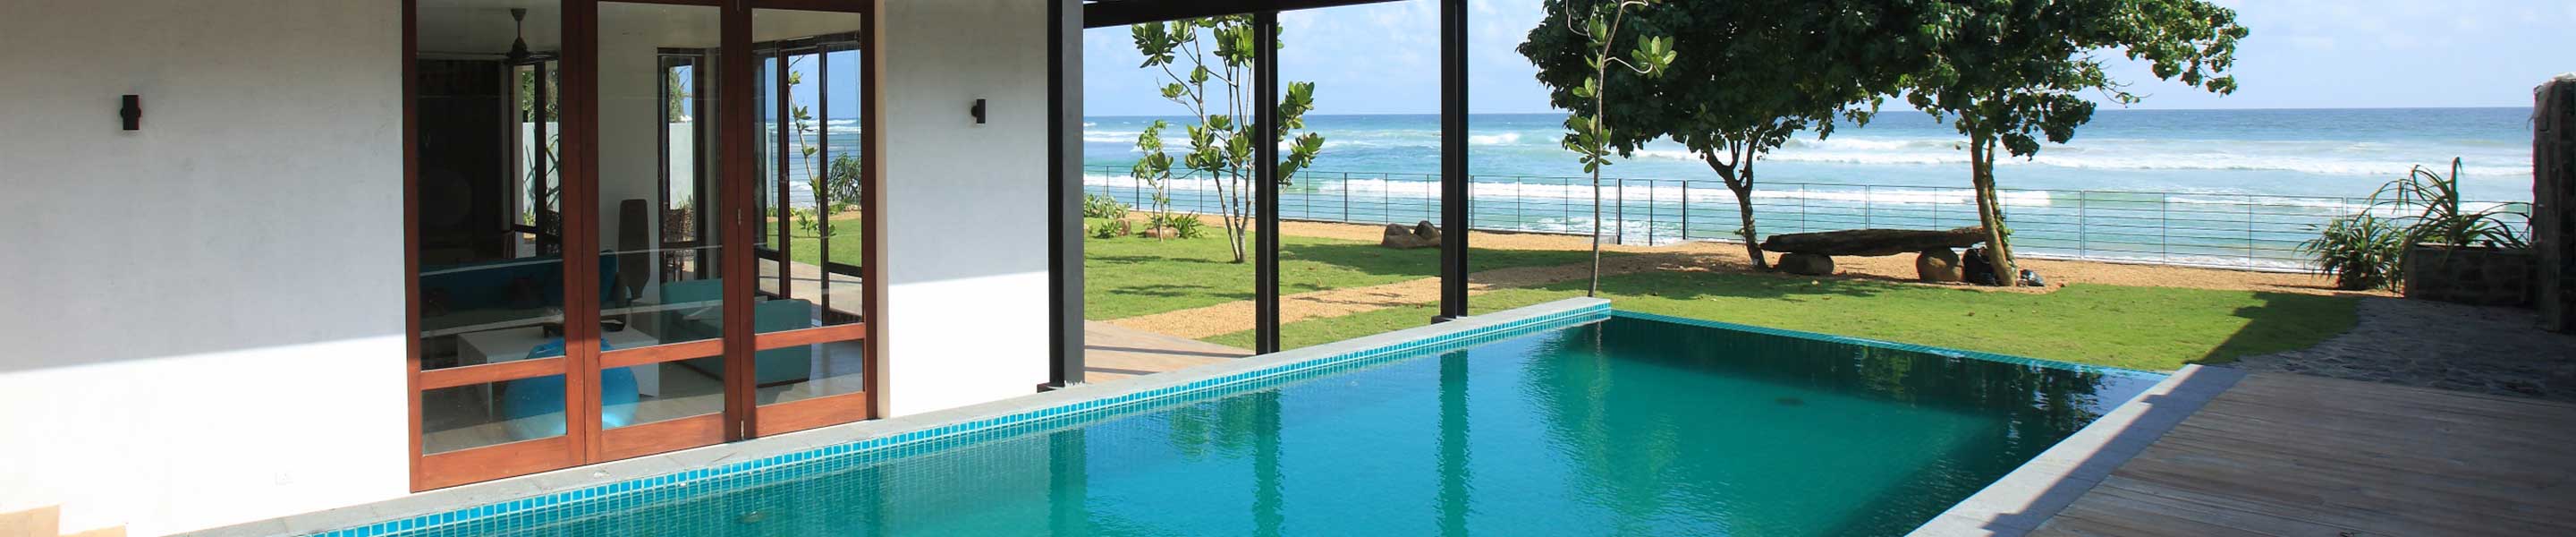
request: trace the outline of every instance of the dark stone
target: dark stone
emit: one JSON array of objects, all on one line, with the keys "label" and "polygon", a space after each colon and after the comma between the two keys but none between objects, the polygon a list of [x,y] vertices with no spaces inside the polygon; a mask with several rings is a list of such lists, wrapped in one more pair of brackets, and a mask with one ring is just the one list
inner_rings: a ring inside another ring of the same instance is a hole
[{"label": "dark stone", "polygon": [[1411,227],[1395,224],[1387,224],[1380,246],[1399,249],[1412,249],[1441,246],[1442,232],[1426,220]]},{"label": "dark stone", "polygon": [[1981,227],[1966,227],[1943,231],[1921,230],[1870,229],[1774,235],[1765,240],[1760,246],[1764,251],[1839,256],[1884,256],[1927,251],[1934,249],[1963,248],[1984,242],[1986,235]]},{"label": "dark stone", "polygon": [[1937,283],[1958,282],[1965,280],[1960,257],[1949,248],[1938,248],[1921,251],[1914,262],[1920,281]]},{"label": "dark stone", "polygon": [[1782,255],[1777,264],[1779,270],[1793,274],[1816,276],[1830,275],[1836,270],[1831,256],[1813,254],[1795,253]]}]

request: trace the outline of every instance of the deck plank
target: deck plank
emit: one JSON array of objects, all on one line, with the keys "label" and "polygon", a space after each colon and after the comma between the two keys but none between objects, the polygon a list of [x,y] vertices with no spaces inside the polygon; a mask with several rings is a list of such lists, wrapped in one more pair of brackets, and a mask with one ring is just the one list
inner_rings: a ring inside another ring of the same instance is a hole
[{"label": "deck plank", "polygon": [[2041,535],[2576,535],[2576,405],[2534,400],[2282,374],[2254,374],[2221,394],[2034,531]]}]

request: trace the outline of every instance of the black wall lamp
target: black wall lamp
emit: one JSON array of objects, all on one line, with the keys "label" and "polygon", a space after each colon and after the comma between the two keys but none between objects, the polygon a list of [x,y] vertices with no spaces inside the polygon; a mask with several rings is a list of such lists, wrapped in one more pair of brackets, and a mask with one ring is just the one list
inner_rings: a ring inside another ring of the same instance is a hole
[{"label": "black wall lamp", "polygon": [[987,124],[987,99],[975,99],[970,111],[977,125]]},{"label": "black wall lamp", "polygon": [[139,95],[122,95],[122,105],[119,113],[122,120],[123,130],[130,131],[136,131],[140,129],[140,121],[142,114]]}]

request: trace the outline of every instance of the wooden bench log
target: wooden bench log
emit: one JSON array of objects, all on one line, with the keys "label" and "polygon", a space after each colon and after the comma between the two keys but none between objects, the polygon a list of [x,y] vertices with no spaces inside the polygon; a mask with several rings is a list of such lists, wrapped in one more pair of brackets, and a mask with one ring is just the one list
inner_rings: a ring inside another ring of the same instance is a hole
[{"label": "wooden bench log", "polygon": [[1987,237],[1982,227],[1963,227],[1946,231],[1924,230],[1870,229],[1774,235],[1765,240],[1759,247],[1768,252],[1837,256],[1884,256],[1924,252],[1932,249],[1964,248],[1984,242]]}]

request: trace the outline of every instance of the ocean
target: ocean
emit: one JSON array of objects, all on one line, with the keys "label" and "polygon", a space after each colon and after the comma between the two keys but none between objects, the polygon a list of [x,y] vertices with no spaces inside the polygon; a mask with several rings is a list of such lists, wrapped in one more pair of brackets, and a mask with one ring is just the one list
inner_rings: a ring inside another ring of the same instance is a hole
[{"label": "ocean", "polygon": [[[2524,201],[2530,199],[2530,133],[2528,108],[2469,109],[2165,110],[2104,110],[2068,144],[2046,144],[2036,158],[1999,164],[1999,185],[2010,189],[2132,191],[2362,198],[2415,165],[2447,169],[2452,158],[2464,159],[2463,189],[2472,201]],[[1760,183],[1963,187],[1970,181],[1962,135],[1920,111],[1890,109],[1864,127],[1839,129],[1827,140],[1804,135],[1762,160],[1756,167]],[[1326,148],[1311,170],[1376,174],[1437,174],[1439,163],[1439,118],[1435,115],[1321,115],[1307,117],[1309,129],[1326,137]],[[1479,114],[1470,117],[1470,173],[1479,176],[1571,177],[1584,175],[1571,154],[1560,147],[1563,114]],[[1680,145],[1658,141],[1605,169],[1604,177],[1673,180],[1716,180],[1716,175]],[[1091,167],[1124,169],[1136,160],[1135,139],[1151,117],[1095,117],[1085,121],[1085,163]],[[1187,146],[1178,118],[1162,118],[1177,125],[1165,131],[1166,147],[1178,152]]]}]

